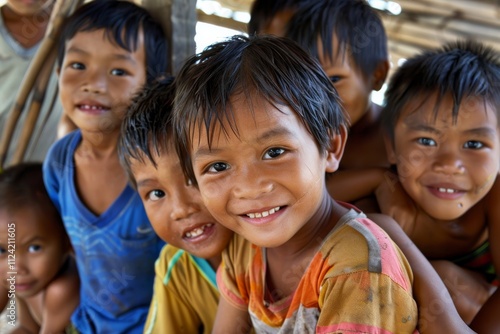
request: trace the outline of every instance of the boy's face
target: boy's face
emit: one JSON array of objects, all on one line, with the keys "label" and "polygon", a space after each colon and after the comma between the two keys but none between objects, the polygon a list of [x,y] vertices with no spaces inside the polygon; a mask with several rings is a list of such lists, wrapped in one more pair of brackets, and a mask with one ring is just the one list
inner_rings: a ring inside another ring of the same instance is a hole
[{"label": "boy's face", "polygon": [[397,164],[399,178],[405,191],[425,212],[435,219],[450,220],[458,218],[485,196],[491,188],[499,171],[500,154],[497,117],[494,109],[477,99],[465,98],[460,106],[457,122],[453,124],[451,112],[453,104],[452,98],[448,95],[441,102],[435,119],[436,94],[429,96],[420,96],[411,101],[404,107],[395,127],[393,144],[388,142],[387,147],[391,163]]},{"label": "boy's face", "polygon": [[[220,124],[215,126],[212,146],[209,150],[205,128],[199,132],[195,130],[192,140],[191,155],[194,171],[204,203],[218,221],[258,246],[267,247],[278,247],[292,238],[305,225],[311,226],[316,223],[318,213],[327,196],[325,188],[325,172],[332,172],[336,170],[342,151],[345,137],[337,136],[332,139],[332,147],[341,148],[337,155],[330,152],[320,152],[313,138],[295,114],[287,107],[281,107],[281,112],[260,97],[253,97],[250,102],[240,95],[231,99],[238,136],[229,130],[227,134],[219,132]],[[226,129],[230,129],[230,125],[224,124]]]},{"label": "boy's face", "polygon": [[198,257],[207,259],[219,256],[231,239],[233,232],[216,222],[203,203],[199,192],[197,188],[186,183],[175,149],[171,147],[169,151],[153,157],[158,164],[157,168],[146,158],[144,163],[134,159],[131,167],[139,192],[149,219],[157,235],[168,243],[176,247],[181,248]]},{"label": "boy's face", "polygon": [[[51,215],[36,209],[23,207],[11,212],[0,210],[0,271],[2,275],[2,285],[9,289],[11,283],[5,279],[10,277],[9,272],[18,272],[15,276],[15,292],[18,297],[25,298],[33,296],[44,290],[55,277],[66,259],[69,251],[69,242],[66,238],[63,226],[58,222]],[[14,254],[15,258],[10,255]]]},{"label": "boy's face", "polygon": [[146,59],[142,32],[139,36],[137,48],[135,52],[129,52],[116,44],[106,37],[104,28],[97,31],[79,32],[71,39],[66,42],[64,61],[60,70],[59,83],[60,97],[64,111],[75,124],[79,128],[87,132],[115,132],[119,131],[122,118],[134,95],[146,83]]},{"label": "boy's face", "polygon": [[[364,76],[362,72],[354,62],[349,50],[344,53],[342,51],[338,54],[334,53],[331,59],[324,56],[321,43],[319,43],[319,61],[323,69],[333,83],[342,101],[342,104],[350,117],[350,122],[351,126],[355,125],[367,112],[371,105],[371,94],[374,89],[373,78]],[[333,43],[333,51],[338,50],[338,44],[335,37]]]}]

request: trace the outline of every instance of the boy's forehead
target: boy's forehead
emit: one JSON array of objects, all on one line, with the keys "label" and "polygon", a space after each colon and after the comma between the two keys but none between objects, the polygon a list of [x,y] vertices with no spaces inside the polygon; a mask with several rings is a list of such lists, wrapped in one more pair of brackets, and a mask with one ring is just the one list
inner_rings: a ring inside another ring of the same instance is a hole
[{"label": "boy's forehead", "polygon": [[498,112],[486,101],[483,98],[475,96],[465,96],[460,102],[458,109],[458,114],[454,116],[453,111],[455,104],[453,97],[450,93],[441,95],[436,91],[432,92],[421,92],[410,98],[403,106],[399,118],[407,125],[424,122],[430,124],[442,123],[450,125],[455,123],[457,119],[466,120],[470,118],[479,121],[483,118],[489,122],[498,125]]},{"label": "boy's forehead", "polygon": [[125,30],[122,31],[121,36],[122,42],[130,48],[130,51],[121,46],[110,29],[102,28],[97,28],[99,29],[79,30],[70,38],[65,42],[66,50],[71,46],[78,46],[91,48],[93,44],[88,42],[88,40],[94,40],[103,41],[112,45],[117,48],[119,48],[126,52],[131,53],[142,51],[145,51],[143,28],[138,30],[137,36],[130,36],[128,41],[126,37]]}]

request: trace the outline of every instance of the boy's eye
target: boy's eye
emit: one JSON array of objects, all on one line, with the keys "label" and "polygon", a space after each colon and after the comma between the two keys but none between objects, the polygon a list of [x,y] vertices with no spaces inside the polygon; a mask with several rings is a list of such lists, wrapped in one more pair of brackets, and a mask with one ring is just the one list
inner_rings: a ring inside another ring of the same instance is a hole
[{"label": "boy's eye", "polygon": [[39,245],[31,245],[28,247],[28,251],[31,253],[39,252],[41,250],[41,246]]},{"label": "boy's eye", "polygon": [[2,247],[0,247],[0,255],[2,255],[6,253],[6,249]]},{"label": "boy's eye", "polygon": [[85,69],[85,67],[82,63],[74,62],[75,63],[71,63],[70,66],[72,69],[81,70]]},{"label": "boy's eye", "polygon": [[156,189],[154,190],[153,190],[147,194],[147,199],[151,200],[152,201],[156,201],[164,197],[165,195],[165,193],[163,191]]},{"label": "boy's eye", "polygon": [[121,76],[126,75],[127,72],[125,70],[119,69],[113,69],[111,72],[111,74],[117,76]]},{"label": "boy's eye", "polygon": [[208,171],[209,172],[215,173],[224,171],[225,170],[229,169],[229,165],[225,163],[219,162],[218,162],[209,166]]},{"label": "boy's eye", "polygon": [[329,78],[332,83],[334,84],[338,82],[338,80],[339,82],[341,78],[338,76],[330,76]]},{"label": "boy's eye", "polygon": [[286,151],[282,148],[271,148],[265,153],[264,158],[267,159],[272,159],[277,157],[283,154]]},{"label": "boy's eye", "polygon": [[476,141],[470,140],[472,141],[468,141],[464,144],[464,148],[473,149],[480,149],[484,147],[484,144],[482,142]]},{"label": "boy's eye", "polygon": [[428,138],[423,137],[425,138],[418,138],[417,141],[420,144],[426,146],[436,146],[436,142],[432,139]]}]

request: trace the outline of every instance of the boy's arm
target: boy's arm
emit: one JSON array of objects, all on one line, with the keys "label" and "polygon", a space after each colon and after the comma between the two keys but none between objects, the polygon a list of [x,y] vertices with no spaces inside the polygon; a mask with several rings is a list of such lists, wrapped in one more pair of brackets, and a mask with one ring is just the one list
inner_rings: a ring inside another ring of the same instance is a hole
[{"label": "boy's arm", "polygon": [[407,195],[400,182],[397,175],[388,170],[384,174],[382,182],[376,188],[375,193],[380,212],[389,216],[395,220],[402,228],[406,234],[411,235],[417,219],[418,211],[412,199]]},{"label": "boy's arm", "polygon": [[[500,272],[500,205],[498,204],[500,200],[500,178],[497,176],[495,183],[485,199],[487,208],[486,208],[489,233],[489,244],[493,262],[498,280]],[[497,289],[493,294],[486,302],[475,317],[470,325],[472,329],[480,333],[498,333],[500,326],[500,319],[498,311],[500,308],[500,289]]]},{"label": "boy's arm", "polygon": [[35,334],[39,333],[40,327],[33,318],[31,314],[27,304],[20,298],[16,298],[16,308],[17,324],[15,328],[9,334]]},{"label": "boy's arm", "polygon": [[214,326],[212,333],[215,334],[239,334],[250,333],[251,329],[251,323],[248,311],[239,309],[234,306],[230,303],[222,296],[219,298],[219,303],[216,315]]},{"label": "boy's arm", "polygon": [[417,302],[419,313],[419,330],[421,334],[430,333],[474,333],[460,317],[446,287],[441,279],[430,263],[397,223],[397,222],[385,215],[379,214],[370,214],[369,218],[383,228],[399,247],[406,257],[412,269],[414,277],[413,289],[414,297]]},{"label": "boy's arm", "polygon": [[368,196],[374,193],[375,190],[383,180],[386,170],[382,168],[369,168],[365,169],[360,169],[340,170],[326,175],[326,182],[327,188],[330,195],[337,200],[345,202],[352,202]]},{"label": "boy's arm", "polygon": [[71,321],[71,316],[79,303],[79,292],[80,288],[79,279],[75,263],[71,261],[70,267],[65,273],[58,277],[47,286],[45,293],[43,315],[43,320],[39,334],[64,333]]}]

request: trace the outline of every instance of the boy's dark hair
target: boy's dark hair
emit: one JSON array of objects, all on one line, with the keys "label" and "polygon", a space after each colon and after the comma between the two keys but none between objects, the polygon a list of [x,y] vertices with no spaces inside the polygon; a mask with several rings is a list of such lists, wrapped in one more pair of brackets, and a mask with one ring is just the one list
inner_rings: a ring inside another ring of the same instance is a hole
[{"label": "boy's dark hair", "polygon": [[[232,132],[238,135],[238,130],[234,122],[234,110],[231,105],[230,98],[241,93],[250,101],[257,96],[262,98],[277,108],[287,106],[294,112],[313,137],[320,151],[326,150],[330,145],[330,138],[334,133],[338,133],[342,125],[347,125],[346,115],[340,104],[337,92],[317,61],[313,59],[296,43],[286,38],[254,35],[250,37],[234,36],[226,41],[212,44],[202,52],[187,59],[177,77],[176,98],[174,102],[173,123],[176,145],[183,170],[188,179],[196,183],[189,154],[192,135],[198,127],[206,127],[209,148],[216,137]],[[220,134],[213,134],[214,125],[221,125],[224,120],[228,122],[229,128],[222,128]]]},{"label": "boy's dark hair", "polygon": [[[387,38],[384,26],[377,12],[364,0],[334,0],[329,1],[315,1],[300,8],[289,22],[286,36],[297,42],[312,54],[315,58],[319,57],[318,41],[321,41],[324,57],[329,59],[340,56],[344,57],[351,56],[355,64],[361,71],[365,77],[371,76],[380,63],[388,60]],[[338,44],[338,49],[333,51],[333,40],[334,36]]]},{"label": "boy's dark hair", "polygon": [[[173,130],[172,127],[171,116],[175,91],[175,86],[173,82],[173,77],[168,77],[145,87],[133,100],[122,123],[118,151],[121,163],[127,172],[130,180],[135,188],[137,186],[131,170],[131,159],[144,163],[146,158],[156,167],[158,167],[153,155],[168,153],[169,147],[173,148],[172,135]],[[171,153],[176,154],[174,148]]]},{"label": "boy's dark hair", "polygon": [[42,163],[21,163],[7,168],[0,174],[0,210],[13,211],[28,208],[32,210],[36,208],[44,212],[53,211],[54,217],[60,217],[55,207],[50,199],[45,187],[43,179]]},{"label": "boy's dark hair", "polygon": [[155,21],[148,11],[130,1],[106,0],[93,0],[81,6],[70,16],[64,22],[58,49],[58,66],[61,67],[64,59],[66,42],[71,39],[79,32],[86,32],[104,29],[109,40],[126,50],[131,52],[136,50],[139,34],[142,32],[144,40],[144,46],[146,57],[146,62],[147,82],[152,82],[156,79],[167,73],[168,65],[168,59],[167,40],[161,25]]},{"label": "boy's dark hair", "polygon": [[418,97],[423,101],[430,95],[437,92],[437,103],[435,107],[436,117],[440,102],[449,93],[453,99],[452,118],[456,122],[461,102],[468,97],[476,97],[480,98],[494,108],[498,117],[500,118],[500,61],[498,53],[478,42],[470,41],[456,41],[445,45],[441,48],[424,52],[407,60],[397,70],[392,77],[385,95],[386,102],[382,115],[382,124],[386,133],[393,139],[395,125],[403,109],[408,102]]},{"label": "boy's dark hair", "polygon": [[316,0],[276,0],[272,1],[268,0],[255,0],[252,4],[250,11],[250,19],[248,23],[248,28],[247,30],[250,35],[260,33],[264,26],[268,25],[275,15],[282,11],[289,10],[294,10],[304,3],[310,2]]}]

